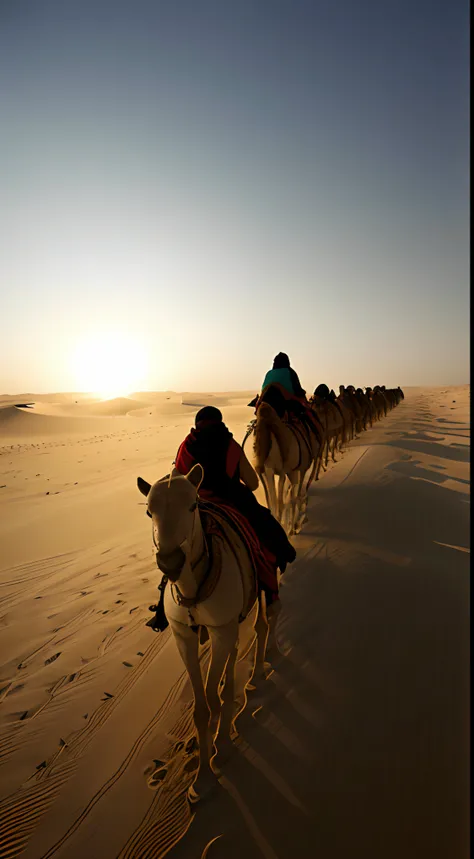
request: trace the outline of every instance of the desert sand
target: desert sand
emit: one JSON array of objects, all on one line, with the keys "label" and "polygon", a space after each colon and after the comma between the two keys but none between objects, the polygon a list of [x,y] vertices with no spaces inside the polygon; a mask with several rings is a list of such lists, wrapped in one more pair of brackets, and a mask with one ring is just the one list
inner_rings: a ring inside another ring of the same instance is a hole
[{"label": "desert sand", "polygon": [[190,687],[170,633],[156,634],[145,626],[159,579],[143,499],[135,488],[138,474],[151,481],[166,473],[199,405],[216,403],[239,442],[253,413],[246,405],[253,393],[140,393],[103,403],[81,394],[1,396],[0,400],[0,856],[124,859],[201,859],[284,859],[319,856],[323,859],[432,859],[468,855],[469,600],[469,386],[457,388],[405,389],[405,401],[356,441],[311,490],[307,524],[294,542],[299,555],[282,580],[276,651],[268,655],[272,670],[262,690],[245,700],[243,689],[250,665],[250,626],[243,623],[238,671],[240,716],[234,754],[220,777],[214,796],[191,811],[185,798],[195,765]]}]

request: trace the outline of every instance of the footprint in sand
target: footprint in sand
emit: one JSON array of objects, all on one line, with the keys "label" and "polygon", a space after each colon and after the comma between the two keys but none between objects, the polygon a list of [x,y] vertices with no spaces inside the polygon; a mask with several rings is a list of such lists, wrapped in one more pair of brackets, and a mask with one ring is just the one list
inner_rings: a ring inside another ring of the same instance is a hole
[{"label": "footprint in sand", "polygon": [[14,695],[15,693],[20,691],[24,688],[25,684],[24,683],[20,683],[15,686],[11,687],[10,687],[8,693],[7,691],[8,696]]},{"label": "footprint in sand", "polygon": [[191,755],[195,753],[198,749],[198,742],[197,738],[194,734],[186,743],[185,748],[185,752],[187,755]]},{"label": "footprint in sand", "polygon": [[183,771],[187,773],[191,773],[197,769],[199,765],[199,759],[197,755],[193,755],[195,756],[190,757],[183,767]]},{"label": "footprint in sand", "polygon": [[162,768],[155,770],[151,776],[147,780],[148,785],[151,789],[155,789],[161,785],[166,776],[168,771],[165,765]]}]

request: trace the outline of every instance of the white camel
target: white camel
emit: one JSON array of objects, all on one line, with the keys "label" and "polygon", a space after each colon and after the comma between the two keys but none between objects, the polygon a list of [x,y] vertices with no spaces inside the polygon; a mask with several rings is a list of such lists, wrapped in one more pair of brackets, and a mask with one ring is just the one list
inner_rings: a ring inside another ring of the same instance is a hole
[{"label": "white camel", "polygon": [[[139,490],[147,497],[147,511],[152,520],[157,564],[168,578],[164,598],[165,612],[181,656],[190,678],[194,694],[194,720],[199,742],[199,766],[196,778],[188,794],[190,801],[195,802],[210,793],[216,781],[212,766],[217,769],[227,758],[232,748],[231,737],[235,715],[234,698],[234,680],[240,620],[244,613],[257,609],[255,628],[257,638],[254,677],[264,676],[264,661],[269,629],[264,600],[257,599],[251,560],[244,545],[230,526],[224,537],[213,535],[213,554],[210,560],[200,518],[197,493],[204,474],[202,466],[197,463],[185,477],[175,472],[151,485],[139,477],[137,482]],[[199,657],[199,640],[198,627],[206,627],[211,643],[211,658],[205,687],[203,681]]]}]

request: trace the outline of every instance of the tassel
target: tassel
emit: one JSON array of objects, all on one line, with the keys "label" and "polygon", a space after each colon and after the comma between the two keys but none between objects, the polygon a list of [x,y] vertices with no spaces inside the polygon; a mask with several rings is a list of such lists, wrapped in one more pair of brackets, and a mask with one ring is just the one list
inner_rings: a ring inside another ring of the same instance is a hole
[{"label": "tassel", "polygon": [[162,632],[167,628],[169,624],[164,611],[164,592],[168,579],[164,574],[158,588],[160,595],[158,604],[150,606],[149,610],[155,612],[155,616],[145,623],[155,632]]}]

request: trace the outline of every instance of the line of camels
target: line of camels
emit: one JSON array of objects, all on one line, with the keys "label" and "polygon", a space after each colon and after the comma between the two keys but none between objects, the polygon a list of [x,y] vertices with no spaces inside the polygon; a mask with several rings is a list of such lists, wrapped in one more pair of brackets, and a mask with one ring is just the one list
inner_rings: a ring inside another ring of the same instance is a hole
[{"label": "line of camels", "polygon": [[[252,675],[246,685],[244,701],[266,682],[266,655],[270,632],[274,636],[279,600],[268,611],[264,596],[256,586],[256,572],[244,541],[231,526],[220,526],[210,539],[204,528],[205,519],[200,512],[199,488],[203,478],[203,467],[197,463],[186,476],[172,472],[151,485],[139,477],[137,482],[140,492],[147,497],[147,512],[152,522],[157,567],[164,573],[160,586],[160,604],[150,608],[161,611],[170,627],[193,689],[198,761],[193,781],[187,788],[188,801],[193,805],[213,792],[222,769],[233,751],[236,733],[235,667],[239,654],[239,625],[246,617],[254,630]],[[294,533],[301,527],[309,487],[318,474],[344,445],[398,404],[404,396],[400,388],[388,390],[380,386],[365,389],[341,388],[338,398],[323,385],[316,389],[310,407],[317,420],[314,430],[302,429],[296,421],[283,420],[264,396],[246,437],[253,435],[254,464],[265,490],[268,506],[281,521],[288,510],[287,532]],[[203,679],[201,653],[210,644],[210,656],[207,678]],[[165,629],[164,624],[151,629]]]},{"label": "line of camels", "polygon": [[[298,533],[304,521],[309,487],[319,477],[320,469],[327,470],[329,455],[334,463],[337,451],[342,452],[344,446],[383,417],[405,397],[401,388],[387,389],[383,386],[369,387],[365,389],[340,386],[338,397],[322,383],[308,402],[315,419],[313,426],[306,421],[304,431],[299,420],[288,420],[278,414],[274,407],[263,399],[258,408],[256,420],[251,423],[244,444],[248,437],[253,435],[254,466],[263,486],[267,505],[275,517],[283,524],[289,535]],[[279,482],[276,490],[275,477]]]}]

